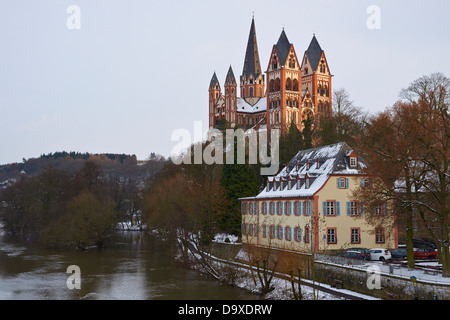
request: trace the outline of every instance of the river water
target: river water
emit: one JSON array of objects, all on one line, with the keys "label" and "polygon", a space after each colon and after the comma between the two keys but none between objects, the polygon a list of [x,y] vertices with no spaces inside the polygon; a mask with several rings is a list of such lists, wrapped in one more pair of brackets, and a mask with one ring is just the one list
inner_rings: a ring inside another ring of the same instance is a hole
[{"label": "river water", "polygon": [[[142,232],[119,232],[113,238],[110,245],[106,249],[81,252],[77,251],[54,250],[44,249],[12,239],[2,233],[0,228],[0,300],[76,300],[80,299],[97,300],[110,300],[114,299],[129,300],[212,300],[216,299],[227,300],[242,300],[257,299],[254,295],[244,290],[219,283],[213,279],[193,270],[181,268],[176,264],[165,243],[155,237]],[[80,268],[81,289],[68,289],[67,280],[76,274],[66,273],[70,265],[76,265]]]}]

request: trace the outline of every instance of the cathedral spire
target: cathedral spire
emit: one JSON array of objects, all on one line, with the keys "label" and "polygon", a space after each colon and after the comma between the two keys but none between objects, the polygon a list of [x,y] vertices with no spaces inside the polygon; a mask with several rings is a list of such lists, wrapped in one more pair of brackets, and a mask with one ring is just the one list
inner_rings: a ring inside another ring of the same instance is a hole
[{"label": "cathedral spire", "polygon": [[[244,63],[243,70],[242,74],[240,78],[241,90],[241,98],[259,98],[264,97],[264,75],[262,74],[260,62],[256,37],[256,33],[254,17],[252,17],[252,21],[248,40]],[[250,103],[253,104],[258,100],[252,99]]]},{"label": "cathedral spire", "polygon": [[252,21],[248,40],[243,70],[242,75],[243,76],[248,79],[251,73],[255,79],[261,74],[261,69],[256,37],[255,22],[253,17]]}]

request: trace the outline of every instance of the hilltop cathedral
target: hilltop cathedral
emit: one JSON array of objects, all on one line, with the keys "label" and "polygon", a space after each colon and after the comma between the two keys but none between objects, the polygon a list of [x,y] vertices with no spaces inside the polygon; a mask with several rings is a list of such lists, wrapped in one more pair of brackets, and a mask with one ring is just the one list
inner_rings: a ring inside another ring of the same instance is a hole
[{"label": "hilltop cathedral", "polygon": [[322,114],[327,114],[331,113],[332,96],[331,91],[331,82],[332,78],[325,54],[314,35],[308,48],[299,60],[293,45],[288,39],[283,28],[277,43],[273,46],[269,61],[264,75],[261,68],[256,37],[255,23],[253,17],[251,25],[242,73],[239,78],[239,90],[231,65],[226,76],[223,95],[217,76],[213,74],[209,88],[209,129],[214,128],[221,120],[225,120],[231,124],[236,124],[240,127],[246,129],[253,128],[258,129],[265,126],[267,129],[276,128],[283,130],[289,126],[293,120],[301,132],[303,128],[302,121],[309,115],[311,119]]}]

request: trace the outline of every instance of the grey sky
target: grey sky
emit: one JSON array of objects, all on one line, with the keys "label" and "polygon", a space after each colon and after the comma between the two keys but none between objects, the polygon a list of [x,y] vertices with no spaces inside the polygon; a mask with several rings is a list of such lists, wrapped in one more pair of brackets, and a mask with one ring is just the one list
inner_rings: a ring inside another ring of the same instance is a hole
[{"label": "grey sky", "polygon": [[[229,66],[232,65],[236,78],[241,74],[251,20],[254,11],[261,66],[266,71],[270,51],[284,27],[289,40],[293,43],[298,55],[302,56],[314,33],[325,52],[333,75],[333,89],[345,87],[357,105],[374,114],[397,101],[399,91],[420,76],[438,71],[450,76],[450,36],[449,1],[367,1],[361,0],[335,1],[233,1],[65,0],[16,0],[0,2],[0,116],[0,165],[56,151],[102,152],[136,154],[139,159],[145,159],[152,151],[168,156],[176,143],[170,141],[171,133],[179,127],[193,131],[194,121],[202,120],[206,131],[208,123],[208,86],[214,70],[222,86]],[[379,5],[382,29],[370,31],[365,24],[369,16],[366,12],[368,5]],[[77,5],[81,11],[81,30],[69,30],[65,24],[70,15],[65,10],[71,5]]]}]

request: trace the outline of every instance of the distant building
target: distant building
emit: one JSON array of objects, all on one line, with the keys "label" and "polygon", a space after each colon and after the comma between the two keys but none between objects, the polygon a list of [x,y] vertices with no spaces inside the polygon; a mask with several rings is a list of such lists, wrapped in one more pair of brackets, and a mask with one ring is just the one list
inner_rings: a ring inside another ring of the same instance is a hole
[{"label": "distant building", "polygon": [[[392,248],[398,246],[398,234],[390,208],[390,204],[385,202],[374,208],[366,208],[364,204],[353,198],[352,191],[361,186],[363,187],[369,182],[361,171],[367,164],[345,143],[339,143],[321,147],[299,151],[278,174],[267,179],[267,187],[255,197],[241,198],[242,218],[242,241],[251,244],[269,247],[305,252],[320,250],[334,250],[354,247],[377,248]],[[367,222],[366,215],[383,215],[383,225],[373,226]]]},{"label": "distant building", "polygon": [[216,73],[214,73],[210,82],[209,91],[209,129],[215,128],[223,119],[244,129],[263,127],[285,129],[293,122],[302,130],[302,121],[308,117],[313,118],[318,115],[331,113],[332,97],[331,85],[332,75],[325,54],[314,35],[308,48],[302,56],[297,56],[293,44],[289,42],[284,28],[277,42],[272,49],[264,76],[260,62],[256,36],[255,20],[252,19],[242,73],[237,82],[231,65],[225,79],[223,94]]}]

